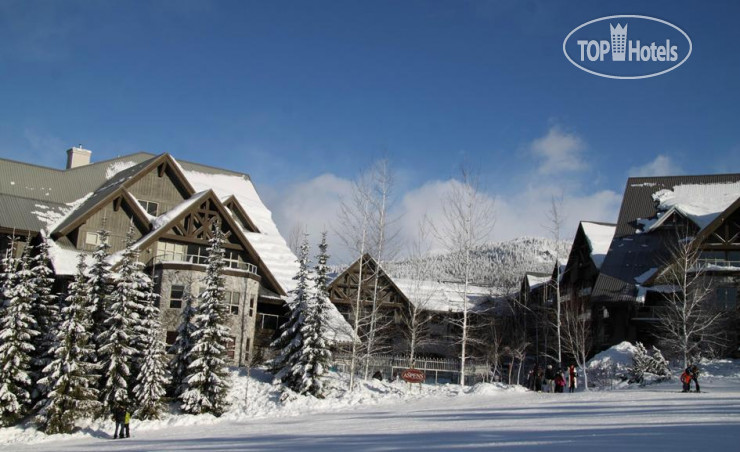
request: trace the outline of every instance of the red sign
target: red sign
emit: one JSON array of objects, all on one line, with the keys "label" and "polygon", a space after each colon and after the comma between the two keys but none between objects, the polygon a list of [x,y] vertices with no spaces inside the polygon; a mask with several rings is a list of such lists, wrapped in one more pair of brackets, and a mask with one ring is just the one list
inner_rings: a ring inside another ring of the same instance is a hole
[{"label": "red sign", "polygon": [[423,371],[416,369],[405,369],[401,374],[401,378],[405,381],[411,383],[421,383],[425,381],[425,375]]}]

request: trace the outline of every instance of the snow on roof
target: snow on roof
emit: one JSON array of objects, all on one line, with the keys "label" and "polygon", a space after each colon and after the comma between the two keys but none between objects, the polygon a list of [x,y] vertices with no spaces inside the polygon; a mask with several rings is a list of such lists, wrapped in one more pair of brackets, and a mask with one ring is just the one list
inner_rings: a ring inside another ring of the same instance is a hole
[{"label": "snow on roof", "polygon": [[543,276],[531,274],[527,273],[525,276],[527,280],[527,284],[529,285],[530,289],[533,289],[547,283],[551,280],[551,275],[541,275]]},{"label": "snow on roof", "polygon": [[252,182],[245,175],[219,174],[213,174],[196,171],[183,170],[184,174],[193,187],[197,190],[212,189],[220,199],[233,195],[259,229],[260,233],[255,233],[244,231],[247,238],[283,289],[287,292],[295,288],[295,283],[292,278],[298,271],[297,259],[279,232],[274,222],[270,211],[261,200]]},{"label": "snow on roof", "polygon": [[[462,284],[433,281],[420,281],[409,279],[393,279],[393,281],[415,307],[422,309],[437,312],[462,312],[464,307],[463,300],[464,288]],[[469,285],[467,291],[467,303],[469,311],[481,312],[488,308],[487,303],[493,301],[493,295],[490,288]]]},{"label": "snow on roof", "polygon": [[591,250],[591,258],[597,269],[600,269],[608,251],[610,246],[616,229],[616,225],[607,225],[585,221],[581,223],[585,235]]},{"label": "snow on roof", "polygon": [[661,211],[669,211],[672,207],[690,219],[702,229],[709,225],[714,219],[740,197],[740,181],[731,183],[701,184],[690,184],[676,185],[672,190],[664,189],[653,194],[653,200],[658,203],[657,209]]},{"label": "snow on roof", "polygon": [[122,171],[137,165],[137,162],[131,161],[115,161],[109,165],[106,169],[105,177],[108,181],[117,174]]}]

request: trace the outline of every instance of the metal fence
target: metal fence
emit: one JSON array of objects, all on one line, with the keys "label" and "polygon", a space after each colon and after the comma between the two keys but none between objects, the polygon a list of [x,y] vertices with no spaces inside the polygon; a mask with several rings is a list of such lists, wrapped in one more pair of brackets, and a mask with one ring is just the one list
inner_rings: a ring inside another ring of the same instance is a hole
[{"label": "metal fence", "polygon": [[[368,378],[380,371],[383,378],[392,380],[400,377],[402,371],[409,368],[413,368],[424,371],[426,378],[425,383],[432,384],[459,383],[460,367],[460,360],[447,358],[415,358],[412,364],[409,356],[397,355],[375,355],[370,357],[357,357],[355,373],[357,376],[364,377],[366,359],[368,363]],[[490,365],[472,360],[466,360],[466,372],[465,380],[468,385],[483,381],[488,381],[491,377]],[[337,370],[349,373],[351,365],[351,355],[346,354],[334,355],[334,365]]]}]

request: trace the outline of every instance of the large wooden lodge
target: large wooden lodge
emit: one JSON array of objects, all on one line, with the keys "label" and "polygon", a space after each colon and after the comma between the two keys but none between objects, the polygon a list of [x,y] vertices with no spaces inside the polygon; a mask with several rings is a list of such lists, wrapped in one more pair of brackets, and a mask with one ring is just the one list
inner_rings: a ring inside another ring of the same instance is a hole
[{"label": "large wooden lodge", "polygon": [[[263,352],[269,353],[269,344],[289,309],[287,302],[297,268],[296,258],[281,235],[247,174],[176,159],[168,154],[137,153],[91,164],[91,152],[78,147],[68,150],[67,167],[62,170],[0,158],[0,253],[8,251],[12,237],[37,242],[41,233],[49,239],[58,288],[63,289],[75,271],[78,255],[89,255],[99,243],[98,230],[109,230],[113,266],[124,247],[127,232],[132,224],[140,260],[154,279],[160,298],[163,341],[173,342],[185,293],[197,295],[202,287],[211,222],[216,219],[226,236],[226,301],[230,308],[231,346],[228,353],[234,365],[241,365]],[[616,224],[581,221],[567,260],[551,273],[529,273],[523,277],[517,304],[526,308],[524,328],[534,355],[546,351],[548,334],[542,320],[552,310],[556,284],[564,304],[581,303],[589,308],[595,352],[625,340],[651,341],[651,332],[664,297],[659,278],[678,229],[686,230],[702,244],[700,261],[712,279],[715,304],[734,316],[737,312],[740,283],[740,173],[727,175],[629,178]],[[371,256],[365,255],[332,280],[329,287],[333,308],[329,314],[332,336],[338,342],[351,341],[352,307],[356,305],[359,274],[365,275],[358,297],[365,307],[378,289],[379,321],[387,327],[380,345],[389,353],[406,353],[407,343],[404,320],[414,308],[425,311],[427,335],[420,353],[454,358],[460,354],[454,338],[455,321],[466,304],[474,322],[485,323],[489,318],[505,315],[502,295],[484,287],[472,287],[464,301],[456,284],[439,281],[411,281],[391,277]],[[737,344],[739,329],[727,333]],[[20,240],[12,251],[18,254],[24,241]]]}]

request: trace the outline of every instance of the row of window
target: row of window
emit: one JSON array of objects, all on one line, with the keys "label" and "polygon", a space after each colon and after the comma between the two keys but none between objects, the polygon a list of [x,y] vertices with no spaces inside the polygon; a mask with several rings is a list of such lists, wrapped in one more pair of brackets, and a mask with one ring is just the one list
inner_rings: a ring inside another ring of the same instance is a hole
[{"label": "row of window", "polygon": [[[183,300],[185,293],[185,285],[171,285],[169,308],[181,309],[183,305]],[[239,292],[233,291],[224,291],[224,304],[229,305],[230,314],[235,315],[239,315],[241,295]],[[254,313],[255,298],[250,299],[248,316],[252,317]],[[199,293],[200,294],[205,289],[201,289]]]}]

